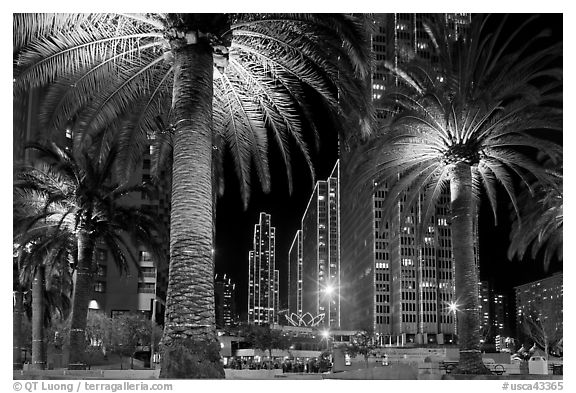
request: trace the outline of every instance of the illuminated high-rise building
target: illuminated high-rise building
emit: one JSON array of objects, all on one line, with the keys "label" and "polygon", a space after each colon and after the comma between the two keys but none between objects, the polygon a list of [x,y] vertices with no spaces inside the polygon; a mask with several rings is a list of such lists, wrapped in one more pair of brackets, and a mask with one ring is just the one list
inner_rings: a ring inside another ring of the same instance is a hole
[{"label": "illuminated high-rise building", "polygon": [[[356,175],[353,171],[356,162],[363,158],[356,152],[359,141],[352,136],[340,143],[341,227],[341,320],[343,329],[371,329],[380,337],[381,343],[446,343],[452,341],[457,330],[452,306],[455,306],[454,267],[452,253],[448,190],[444,190],[428,222],[422,223],[421,197],[412,208],[406,205],[407,197],[403,196],[390,216],[383,217],[383,207],[388,191],[388,184],[373,184],[373,188],[360,191],[351,188]],[[386,85],[399,81],[388,81],[383,61],[396,65],[417,56],[433,64],[436,60],[428,36],[424,28],[425,14],[375,14],[370,28],[373,57],[375,61],[371,75],[372,97],[375,101],[378,120],[385,121],[387,114],[384,107],[377,107]],[[456,38],[470,22],[470,14],[444,14],[443,18]],[[420,237],[415,233],[420,226],[425,231]]]},{"label": "illuminated high-rise building", "polygon": [[340,271],[340,237],[339,166],[338,161],[327,180],[317,181],[312,194],[302,218],[301,229],[296,234],[289,252],[289,312],[300,315],[309,314],[322,320],[321,324],[327,327],[335,328],[340,326],[340,300],[341,294]]},{"label": "illuminated high-rise building", "polygon": [[525,337],[524,318],[532,315],[543,320],[548,320],[548,325],[555,323],[560,332],[563,328],[563,272],[558,272],[546,278],[531,282],[515,287],[517,330],[517,334],[520,338]]},{"label": "illuminated high-rise building", "polygon": [[235,297],[235,293],[236,285],[224,274],[221,278],[216,274],[214,283],[215,301],[215,310],[216,324],[217,328],[223,328],[235,326],[237,322],[237,315]]},{"label": "illuminated high-rise building", "polygon": [[260,213],[259,218],[259,223],[255,225],[254,229],[253,250],[249,251],[249,271],[248,318],[248,322],[256,324],[273,324],[277,322],[279,278],[279,274],[275,267],[275,228],[271,226],[271,215],[264,213]]}]

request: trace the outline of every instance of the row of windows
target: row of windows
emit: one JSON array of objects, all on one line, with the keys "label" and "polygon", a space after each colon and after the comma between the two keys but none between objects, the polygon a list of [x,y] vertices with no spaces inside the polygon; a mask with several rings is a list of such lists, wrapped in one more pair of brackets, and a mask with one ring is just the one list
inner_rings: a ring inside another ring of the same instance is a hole
[{"label": "row of windows", "polygon": [[376,323],[381,324],[390,324],[390,316],[388,315],[377,315],[376,318]]},{"label": "row of windows", "polygon": [[[403,301],[415,301],[416,299],[416,293],[414,292],[409,292],[403,291],[401,296]],[[415,309],[414,310],[415,312]]]},{"label": "row of windows", "polygon": [[416,315],[412,314],[402,314],[402,322],[412,323],[416,322]]}]

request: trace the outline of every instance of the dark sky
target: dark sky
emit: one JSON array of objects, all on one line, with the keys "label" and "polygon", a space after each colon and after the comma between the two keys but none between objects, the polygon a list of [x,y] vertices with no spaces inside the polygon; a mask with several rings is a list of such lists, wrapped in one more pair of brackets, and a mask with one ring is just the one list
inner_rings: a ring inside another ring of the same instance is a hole
[{"label": "dark sky", "polygon": [[[259,212],[271,213],[271,223],[276,229],[276,268],[280,270],[280,303],[282,308],[287,305],[287,275],[288,251],[299,225],[312,191],[312,183],[306,166],[298,153],[293,152],[294,191],[290,196],[288,190],[285,169],[280,161],[273,158],[278,156],[271,151],[271,159],[272,191],[268,194],[262,194],[256,179],[253,180],[252,195],[248,209],[244,211],[241,200],[237,181],[229,160],[226,166],[226,192],[217,205],[216,240],[216,272],[220,274],[226,273],[236,283],[238,311],[243,317],[247,309],[248,252],[252,247],[253,229],[258,220]],[[511,293],[513,287],[548,275],[552,272],[563,269],[561,263],[553,263],[548,273],[543,270],[542,264],[539,260],[509,261],[506,254],[508,243],[510,224],[507,219],[509,215],[507,200],[502,200],[499,209],[499,224],[495,227],[489,204],[485,201],[481,204],[480,217],[480,259],[482,280],[492,280],[498,291]],[[336,133],[323,129],[320,150],[313,154],[317,180],[325,180],[330,173],[337,159],[338,153]],[[534,27],[547,27],[551,29],[552,35],[550,42],[562,40],[562,18],[560,14],[547,14],[540,17]],[[510,18],[509,23],[513,25],[525,19],[526,15],[517,14]]]}]

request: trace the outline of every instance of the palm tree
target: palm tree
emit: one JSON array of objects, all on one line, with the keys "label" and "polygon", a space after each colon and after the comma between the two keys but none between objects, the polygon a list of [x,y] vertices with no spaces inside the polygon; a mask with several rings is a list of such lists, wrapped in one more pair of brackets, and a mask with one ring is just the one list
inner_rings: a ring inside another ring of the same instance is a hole
[{"label": "palm tree", "polygon": [[545,183],[537,181],[528,187],[523,188],[519,197],[520,216],[514,216],[510,237],[511,241],[508,251],[508,257],[511,261],[515,256],[521,261],[528,250],[534,260],[542,250],[544,267],[548,269],[552,259],[556,258],[561,262],[563,258],[563,174],[562,165],[554,164],[549,162],[544,164],[550,174],[551,182]]},{"label": "palm tree", "polygon": [[[386,101],[391,114],[389,123],[365,147],[365,155],[357,173],[361,174],[358,181],[364,184],[389,184],[385,211],[389,212],[405,197],[407,207],[420,202],[422,214],[421,225],[428,225],[442,191],[450,190],[452,248],[455,268],[458,335],[460,354],[459,369],[467,374],[488,372],[482,363],[479,345],[478,276],[475,260],[473,227],[482,187],[486,192],[496,218],[497,187],[502,186],[518,212],[514,181],[529,182],[532,177],[546,183],[550,182],[549,174],[533,158],[538,150],[552,157],[562,156],[561,147],[544,139],[551,130],[561,130],[561,69],[555,68],[561,52],[560,45],[538,46],[543,35],[537,34],[523,42],[518,49],[513,50],[514,38],[527,27],[527,21],[518,28],[502,23],[489,32],[490,17],[475,15],[467,33],[458,41],[451,40],[444,23],[430,24],[427,28],[439,59],[433,67],[416,59],[401,66],[387,65],[393,77],[400,82],[388,90]],[[513,31],[502,32],[512,27]]]},{"label": "palm tree", "polygon": [[[28,292],[31,298],[28,309],[31,313],[32,327],[32,351],[31,368],[36,369],[44,369],[47,365],[45,334],[45,328],[50,326],[54,315],[58,315],[61,319],[65,319],[69,313],[72,283],[71,263],[74,259],[75,246],[69,233],[63,235],[57,228],[46,229],[44,225],[41,230],[30,230],[26,233],[15,237],[15,241],[21,242],[18,248],[18,264],[20,273],[17,279],[22,288],[31,288]],[[23,310],[27,308],[26,298],[23,298]]]},{"label": "palm tree", "polygon": [[[41,206],[34,205],[22,199],[20,193],[16,192],[13,199],[14,271],[14,284],[19,290],[16,299],[15,311],[18,315],[14,322],[15,333],[21,331],[21,318],[24,311],[31,311],[32,325],[32,368],[39,369],[44,369],[46,365],[46,359],[44,328],[50,326],[52,319],[52,315],[58,315],[62,318],[66,317],[69,311],[72,284],[71,267],[77,254],[73,234],[68,231],[59,229],[57,223],[51,223],[44,221],[32,227],[29,221],[42,213]],[[31,301],[27,304],[26,300],[31,297]],[[24,290],[29,296],[25,297]],[[14,341],[19,342],[20,337]]]},{"label": "palm tree", "polygon": [[[132,244],[144,244],[152,253],[157,261],[162,261],[161,237],[162,233],[154,217],[133,207],[119,205],[120,198],[134,191],[147,191],[146,187],[140,185],[120,186],[111,182],[111,171],[117,154],[114,148],[108,149],[101,160],[95,159],[86,152],[76,155],[53,144],[47,147],[42,145],[30,145],[41,154],[42,164],[35,167],[29,167],[19,172],[15,181],[15,191],[21,204],[19,211],[23,211],[28,215],[19,217],[27,224],[25,232],[31,228],[38,231],[54,228],[58,230],[63,242],[69,240],[72,233],[77,252],[71,316],[69,368],[84,367],[82,363],[85,340],[86,320],[96,266],[94,262],[95,245],[99,243],[105,245],[110,252],[121,273],[127,271],[129,259],[136,264],[136,259],[131,250],[128,239],[132,240]],[[57,235],[35,245],[56,256],[65,252],[63,244],[56,241]]]},{"label": "palm tree", "polygon": [[[150,141],[155,145],[152,170],[158,170],[167,160],[172,159],[172,178],[169,279],[163,345],[170,345],[174,340],[187,338],[198,343],[214,343],[216,339],[213,297],[213,154],[229,153],[234,161],[245,206],[250,192],[252,170],[256,173],[264,190],[270,190],[268,162],[268,137],[272,138],[278,147],[292,188],[290,157],[290,146],[296,145],[312,169],[312,159],[306,145],[319,139],[318,123],[341,131],[359,123],[367,132],[371,118],[365,87],[369,56],[362,23],[351,15],[313,14],[141,14],[137,15],[97,14],[19,14],[14,16],[15,89],[44,86],[51,82],[45,93],[45,105],[40,110],[42,123],[50,129],[62,130],[67,122],[74,121],[75,144],[90,144],[92,134],[104,128],[118,130],[123,168],[128,172]],[[216,363],[217,374],[224,376],[221,366]]]}]

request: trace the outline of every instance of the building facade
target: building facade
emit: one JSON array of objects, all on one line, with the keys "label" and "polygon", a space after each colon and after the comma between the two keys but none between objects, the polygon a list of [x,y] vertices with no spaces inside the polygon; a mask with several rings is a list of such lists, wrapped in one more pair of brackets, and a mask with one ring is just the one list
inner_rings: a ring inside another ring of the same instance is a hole
[{"label": "building facade", "polygon": [[259,223],[255,225],[254,229],[253,250],[249,251],[248,310],[248,322],[256,324],[272,324],[277,322],[277,317],[279,297],[279,272],[275,268],[275,227],[271,226],[271,215],[264,213],[260,213],[259,218]]},{"label": "building facade", "polygon": [[516,309],[517,335],[523,343],[528,338],[526,332],[526,318],[535,317],[545,321],[548,335],[552,336],[551,330],[562,332],[563,326],[563,274],[560,272],[549,277],[539,280],[531,282],[515,287]]},{"label": "building facade", "polygon": [[303,216],[301,229],[302,265],[301,314],[324,315],[324,327],[340,327],[340,304],[341,292],[340,269],[340,230],[339,175],[339,163],[336,163],[328,179],[317,182]]}]

